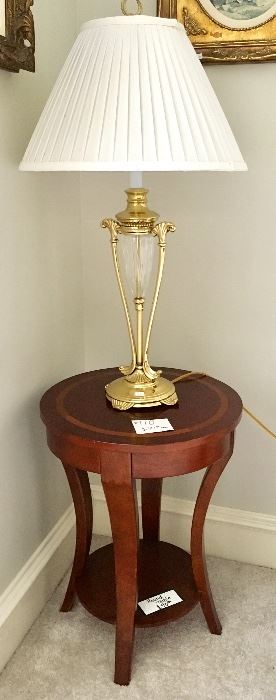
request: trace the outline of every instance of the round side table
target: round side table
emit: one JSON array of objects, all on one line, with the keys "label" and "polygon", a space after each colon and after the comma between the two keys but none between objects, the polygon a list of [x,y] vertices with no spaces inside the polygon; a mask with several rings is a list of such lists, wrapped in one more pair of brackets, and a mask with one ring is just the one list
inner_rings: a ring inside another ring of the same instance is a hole
[{"label": "round side table", "polygon": [[[240,397],[228,386],[209,377],[189,380],[178,384],[179,405],[172,407],[162,407],[124,412],[115,411],[105,397],[104,386],[118,375],[118,370],[111,369],[91,372],[70,378],[51,388],[41,400],[41,416],[46,426],[49,449],[62,461],[69,482],[76,513],[76,545],[74,562],[66,595],[61,609],[64,613],[71,609],[76,595],[87,610],[97,617],[116,626],[115,682],[126,686],[130,681],[135,626],[148,626],[161,625],[184,615],[199,602],[211,634],[221,634],[221,627],[211,592],[205,560],[203,531],[207,510],[215,487],[233,452],[235,429],[241,418],[242,404]],[[191,555],[173,545],[159,541],[162,479],[194,472],[207,467],[199,492],[194,511],[191,534]],[[100,473],[108,507],[114,543],[90,554],[92,531],[92,502],[88,472]],[[174,589],[182,599],[182,602],[146,616],[136,603]],[[174,431],[139,436],[135,432],[132,419],[168,418]],[[142,513],[143,539],[139,542],[138,512],[136,494],[136,481],[142,478]],[[172,380],[184,371],[164,369],[164,375]]]}]

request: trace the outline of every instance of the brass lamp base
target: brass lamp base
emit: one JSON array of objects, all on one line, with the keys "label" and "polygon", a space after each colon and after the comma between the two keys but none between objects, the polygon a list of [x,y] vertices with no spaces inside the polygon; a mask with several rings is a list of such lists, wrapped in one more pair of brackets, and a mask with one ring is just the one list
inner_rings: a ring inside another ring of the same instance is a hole
[{"label": "brass lamp base", "polygon": [[[132,352],[131,365],[119,368],[124,376],[110,383],[106,388],[107,399],[112,403],[113,408],[123,411],[133,408],[155,407],[164,404],[170,406],[175,405],[178,401],[174,384],[161,376],[162,372],[153,370],[150,366],[148,358],[148,353],[151,334],[161,283],[165,259],[166,239],[168,233],[175,231],[175,227],[172,223],[166,222],[157,223],[158,215],[147,207],[147,191],[143,188],[130,188],[127,192],[128,201],[126,209],[118,214],[115,219],[106,219],[102,222],[102,226],[110,231],[114,265],[127,322]],[[117,249],[119,239],[130,235],[135,242],[136,267],[134,283],[136,292],[134,298],[136,314],[137,331],[135,340],[129,308],[120,272],[119,259]],[[156,239],[159,249],[159,258],[156,285],[151,308],[146,335],[144,340],[144,309],[145,301],[142,282],[144,265],[141,252],[145,236],[150,236]]]},{"label": "brass lamp base", "polygon": [[106,386],[106,394],[107,398],[112,404],[113,408],[123,411],[133,408],[157,407],[163,404],[165,405],[172,406],[176,404],[178,400],[174,384],[161,376],[152,381],[143,376],[146,381],[144,383],[137,381],[137,376],[135,377],[136,381],[131,381],[131,377],[122,377],[115,380]]}]

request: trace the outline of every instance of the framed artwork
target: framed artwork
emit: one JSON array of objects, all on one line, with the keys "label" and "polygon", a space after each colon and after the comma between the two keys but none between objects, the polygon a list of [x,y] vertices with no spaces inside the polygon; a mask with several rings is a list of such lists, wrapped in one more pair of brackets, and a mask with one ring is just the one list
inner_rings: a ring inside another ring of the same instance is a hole
[{"label": "framed artwork", "polygon": [[177,18],[184,26],[197,52],[202,54],[202,60],[206,62],[219,63],[225,62],[230,63],[276,60],[276,0],[158,0],[157,12],[159,16]]},{"label": "framed artwork", "polygon": [[34,58],[35,48],[35,40],[34,23],[31,8],[33,4],[33,0],[0,0],[0,68],[17,73],[21,69],[34,72],[35,68],[35,62]]}]

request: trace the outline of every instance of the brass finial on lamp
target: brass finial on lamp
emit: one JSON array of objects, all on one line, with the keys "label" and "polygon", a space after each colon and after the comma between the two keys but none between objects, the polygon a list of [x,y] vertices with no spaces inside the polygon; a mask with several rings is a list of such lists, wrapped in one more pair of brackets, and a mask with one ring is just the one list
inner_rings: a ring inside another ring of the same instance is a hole
[{"label": "brass finial on lamp", "polygon": [[[129,366],[120,368],[123,376],[106,387],[106,396],[117,410],[177,403],[174,385],[150,367],[148,356],[150,338],[163,272],[167,234],[176,228],[171,223],[157,223],[158,215],[148,209],[147,192],[142,186],[142,172],[147,171],[230,171],[247,169],[228,123],[200,62],[182,25],[175,20],[138,15],[127,16],[126,2],[122,2],[123,16],[90,21],[84,24],[63,68],[36,128],[21,165],[21,170],[42,171],[125,171],[131,173],[131,186],[127,193],[128,200],[127,209],[114,218],[105,218],[102,225],[110,231],[114,263],[130,336],[132,358]],[[133,329],[129,308],[119,266],[118,243],[123,246],[129,245],[134,263],[133,295],[136,314],[136,333]],[[142,283],[146,264],[156,240],[159,250],[159,261],[156,285],[149,318],[148,329],[144,328],[145,291]],[[138,12],[142,11],[141,3],[137,0]]]},{"label": "brass finial on lamp", "polygon": [[[127,4],[128,0],[122,0],[121,5],[121,10],[123,14],[127,16],[131,16],[132,13],[129,13],[127,10]],[[137,13],[135,14],[141,15],[143,12],[143,6],[141,0],[136,0],[137,6]]]}]

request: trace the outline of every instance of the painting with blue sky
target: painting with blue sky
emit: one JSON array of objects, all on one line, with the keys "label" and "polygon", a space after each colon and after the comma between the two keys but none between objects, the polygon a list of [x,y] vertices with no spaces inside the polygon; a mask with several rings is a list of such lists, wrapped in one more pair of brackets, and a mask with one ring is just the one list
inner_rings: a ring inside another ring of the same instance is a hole
[{"label": "painting with blue sky", "polygon": [[244,21],[251,20],[259,17],[272,8],[275,3],[275,0],[211,0],[214,7],[228,18],[233,20]]}]

